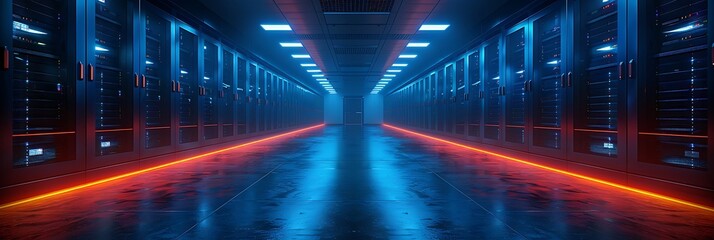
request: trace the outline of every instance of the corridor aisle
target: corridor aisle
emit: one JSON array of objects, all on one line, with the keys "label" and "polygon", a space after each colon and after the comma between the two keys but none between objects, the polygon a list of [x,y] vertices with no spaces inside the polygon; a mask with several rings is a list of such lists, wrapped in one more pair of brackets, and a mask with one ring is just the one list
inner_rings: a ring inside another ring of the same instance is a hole
[{"label": "corridor aisle", "polygon": [[289,239],[297,238],[360,239],[378,238],[391,239],[568,239],[705,238],[714,236],[714,213],[654,199],[507,161],[377,126],[328,126],[172,166],[144,174],[5,209],[0,210],[0,239],[30,238],[47,239],[61,238],[108,239],[216,239],[220,238]]}]

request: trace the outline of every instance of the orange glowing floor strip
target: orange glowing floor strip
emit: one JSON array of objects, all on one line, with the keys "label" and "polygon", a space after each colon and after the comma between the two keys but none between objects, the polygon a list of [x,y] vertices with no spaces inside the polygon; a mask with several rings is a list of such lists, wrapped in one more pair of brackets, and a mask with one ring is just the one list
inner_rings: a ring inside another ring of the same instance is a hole
[{"label": "orange glowing floor strip", "polygon": [[132,172],[127,173],[112,177],[95,181],[64,189],[59,190],[33,197],[5,204],[0,206],[0,209],[8,208],[22,204],[47,198],[63,194],[77,190],[105,183],[120,179],[145,173],[178,164],[204,157],[228,151],[247,146],[266,141],[279,138],[324,126],[323,124],[313,126],[285,133],[261,139],[214,151],[198,155],[168,163]]},{"label": "orange glowing floor strip", "polygon": [[449,144],[482,153],[487,154],[520,163],[532,166],[554,172],[582,179],[602,184],[624,190],[633,192],[655,198],[677,203],[696,208],[712,212],[714,212],[714,208],[667,196],[635,188],[630,187],[615,183],[579,174],[543,165],[516,158],[480,149],[454,142],[422,134],[386,124],[382,125],[395,130],[423,137],[429,139]]}]

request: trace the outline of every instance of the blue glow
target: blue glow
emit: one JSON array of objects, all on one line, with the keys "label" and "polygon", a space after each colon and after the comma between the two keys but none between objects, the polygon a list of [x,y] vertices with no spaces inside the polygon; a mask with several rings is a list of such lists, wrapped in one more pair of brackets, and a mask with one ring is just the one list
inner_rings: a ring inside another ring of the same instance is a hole
[{"label": "blue glow", "polygon": [[13,21],[13,28],[21,31],[33,34],[44,35],[48,34],[47,33],[42,31],[31,28],[29,25],[15,21]]},{"label": "blue glow", "polygon": [[387,70],[387,72],[394,73],[398,73],[402,71],[403,70],[395,69],[391,69]]},{"label": "blue glow", "polygon": [[153,65],[154,63],[151,61],[147,60],[146,59],[145,64],[149,65]]},{"label": "blue glow", "polygon": [[311,76],[314,77],[320,78],[324,77],[324,74],[315,74]]},{"label": "blue glow", "polygon": [[310,55],[306,54],[292,54],[291,56],[294,58],[299,59],[303,59],[310,58]]},{"label": "blue glow", "polygon": [[106,52],[107,52],[110,50],[103,47],[97,45],[96,47],[95,45],[95,51]]},{"label": "blue glow", "polygon": [[312,64],[310,63],[307,63],[303,64],[299,64],[303,67],[316,67],[317,65],[313,63]]},{"label": "blue glow", "polygon": [[521,70],[514,73],[518,74],[523,74],[524,72],[524,70]]},{"label": "blue glow", "polygon": [[548,62],[545,64],[552,65],[556,65],[560,63],[560,60],[553,60]]},{"label": "blue glow", "polygon": [[678,28],[668,31],[664,32],[667,33],[677,33],[690,31],[692,30],[700,27],[704,25],[698,23],[696,24],[692,24],[682,27]]},{"label": "blue glow", "polygon": [[261,24],[261,26],[264,30],[269,31],[290,31],[293,29],[288,25],[277,25],[265,24]]},{"label": "blue glow", "polygon": [[399,58],[404,59],[412,59],[417,57],[417,55],[413,55],[407,54],[409,55],[399,55],[398,59]]},{"label": "blue glow", "polygon": [[318,73],[322,71],[318,69],[309,69],[311,70],[307,70],[307,72],[312,73]]},{"label": "blue glow", "polygon": [[180,73],[183,74],[188,74],[188,72],[184,70],[181,70]]},{"label": "blue glow", "polygon": [[616,45],[612,45],[614,46],[607,46],[596,49],[596,51],[612,51],[616,49]]},{"label": "blue glow", "polygon": [[495,80],[499,80],[500,78],[500,76],[498,76],[491,79]]},{"label": "blue glow", "polygon": [[400,63],[395,63],[391,66],[394,67],[404,67],[408,66],[408,64]]},{"label": "blue glow", "polygon": [[389,78],[383,78],[379,80],[383,81],[390,81],[393,79]]},{"label": "blue glow", "polygon": [[384,77],[388,77],[386,78],[392,77],[396,77],[396,75],[394,74],[385,74]]}]

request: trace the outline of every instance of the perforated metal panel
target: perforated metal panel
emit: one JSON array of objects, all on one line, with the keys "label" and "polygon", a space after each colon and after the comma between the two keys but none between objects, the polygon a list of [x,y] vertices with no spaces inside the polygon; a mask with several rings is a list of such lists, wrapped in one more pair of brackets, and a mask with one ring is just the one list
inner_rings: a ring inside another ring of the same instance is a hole
[{"label": "perforated metal panel", "polygon": [[391,12],[392,7],[394,4],[394,0],[321,0],[320,3],[322,7],[322,12],[338,12],[342,13],[347,12]]}]

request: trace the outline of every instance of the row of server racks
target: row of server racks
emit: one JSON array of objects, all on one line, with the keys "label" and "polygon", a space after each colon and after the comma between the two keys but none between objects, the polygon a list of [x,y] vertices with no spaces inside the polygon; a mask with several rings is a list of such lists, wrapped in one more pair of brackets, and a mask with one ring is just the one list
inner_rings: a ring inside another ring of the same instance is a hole
[{"label": "row of server racks", "polygon": [[126,162],[239,139],[259,134],[321,122],[322,110],[307,106],[321,106],[322,98],[293,81],[272,72],[229,47],[228,43],[199,30],[199,26],[191,26],[144,1],[106,0],[10,0],[0,3],[3,57],[2,68],[0,142],[1,162],[0,186],[6,186],[109,166]]},{"label": "row of server racks", "polygon": [[714,190],[713,140],[714,132],[714,30],[707,20],[712,19],[714,0],[610,0],[560,1],[515,25],[502,27],[498,34],[448,63],[392,92],[385,99],[385,117],[387,122],[483,143],[565,160],[574,163]]}]

